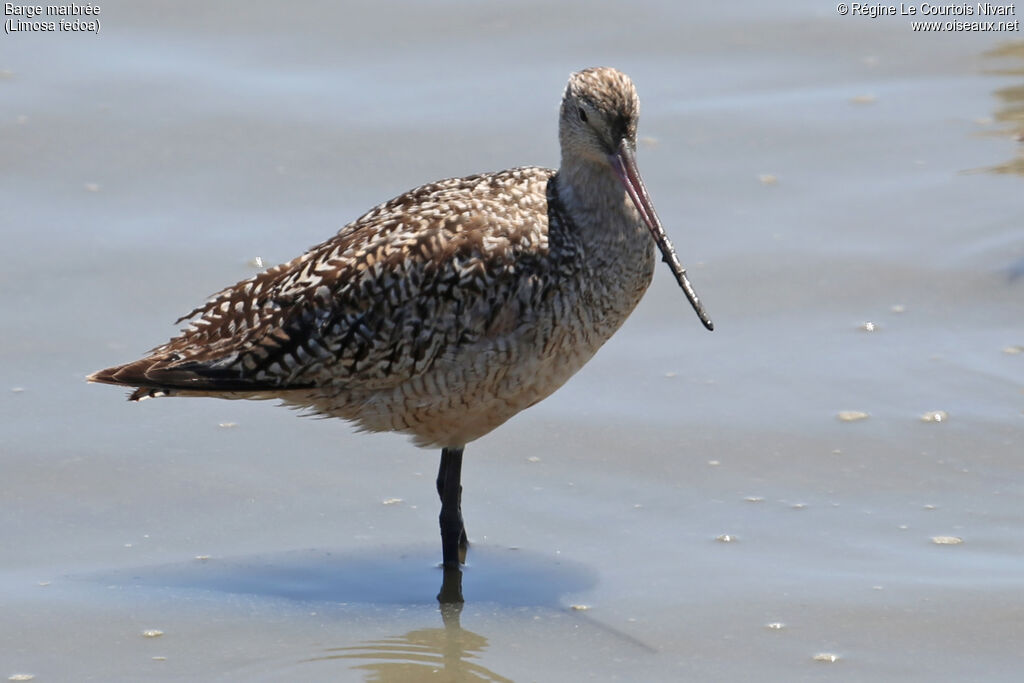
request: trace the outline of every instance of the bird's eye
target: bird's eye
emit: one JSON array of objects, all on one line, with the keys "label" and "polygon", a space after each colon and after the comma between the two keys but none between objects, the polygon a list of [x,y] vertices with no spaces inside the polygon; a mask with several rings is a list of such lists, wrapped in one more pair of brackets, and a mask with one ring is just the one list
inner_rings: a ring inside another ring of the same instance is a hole
[{"label": "bird's eye", "polygon": [[579,109],[578,107],[578,113],[580,121],[585,123],[588,119],[586,112],[581,106]]}]

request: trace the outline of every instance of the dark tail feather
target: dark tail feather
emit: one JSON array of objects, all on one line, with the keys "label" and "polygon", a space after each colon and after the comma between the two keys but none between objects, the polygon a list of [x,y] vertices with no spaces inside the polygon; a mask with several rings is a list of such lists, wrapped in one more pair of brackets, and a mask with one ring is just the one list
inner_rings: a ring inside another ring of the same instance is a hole
[{"label": "dark tail feather", "polygon": [[108,384],[120,386],[134,387],[135,391],[129,395],[129,401],[137,401],[148,398],[173,395],[174,387],[168,385],[166,381],[154,377],[152,372],[162,359],[145,358],[125,364],[104,369],[91,374],[86,378],[87,382]]},{"label": "dark tail feather", "polygon": [[283,387],[265,382],[242,378],[228,371],[199,363],[161,357],[148,357],[139,360],[95,372],[86,378],[87,382],[132,387],[136,390],[128,396],[130,401],[137,401],[148,398],[171,396],[184,391],[201,393],[277,391],[308,388],[313,385],[290,385]]}]

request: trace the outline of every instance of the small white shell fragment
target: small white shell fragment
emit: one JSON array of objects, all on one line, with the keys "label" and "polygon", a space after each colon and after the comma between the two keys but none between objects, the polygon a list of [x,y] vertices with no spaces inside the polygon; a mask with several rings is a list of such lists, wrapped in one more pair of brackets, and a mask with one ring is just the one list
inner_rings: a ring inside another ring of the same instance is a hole
[{"label": "small white shell fragment", "polygon": [[404,499],[398,498],[387,498],[382,501],[382,504],[387,505],[393,505],[402,503]]},{"label": "small white shell fragment", "polygon": [[940,545],[958,545],[963,543],[964,541],[961,537],[953,536],[935,536],[931,538],[932,543]]},{"label": "small white shell fragment", "polygon": [[223,422],[218,424],[218,427],[224,429],[229,429],[236,428],[239,424],[236,422]]},{"label": "small white shell fragment", "polygon": [[722,543],[730,543],[735,542],[738,540],[736,536],[728,534],[720,534],[722,535],[716,536],[715,540]]},{"label": "small white shell fragment", "polygon": [[575,604],[570,606],[570,609],[574,611],[588,611],[590,608],[590,606],[585,604]]},{"label": "small white shell fragment", "polygon": [[29,681],[35,678],[35,674],[23,673],[16,673],[18,674],[13,674],[8,677],[8,681]]},{"label": "small white shell fragment", "polygon": [[785,628],[785,624],[781,622],[772,622],[765,625],[765,628],[769,630],[777,631],[781,630]]},{"label": "small white shell fragment", "polygon": [[863,420],[869,418],[869,413],[861,411],[849,410],[845,410],[843,411],[839,411],[836,416],[840,421],[847,422],[851,422]]},{"label": "small white shell fragment", "polygon": [[812,660],[817,662],[830,663],[834,663],[840,660],[839,655],[832,653],[820,653],[813,656]]},{"label": "small white shell fragment", "polygon": [[874,332],[878,330],[878,326],[873,322],[869,321],[866,321],[860,325],[859,329],[866,332]]},{"label": "small white shell fragment", "polygon": [[764,185],[775,185],[778,181],[777,176],[770,174],[764,173],[766,174],[759,174],[758,177],[759,182]]},{"label": "small white shell fragment", "polygon": [[927,423],[939,423],[948,421],[948,413],[945,411],[939,410],[937,411],[932,411],[922,414],[920,420]]},{"label": "small white shell fragment", "polygon": [[256,256],[246,262],[248,266],[255,268],[260,269],[264,268],[264,261],[260,256]]},{"label": "small white shell fragment", "polygon": [[147,629],[142,631],[141,635],[146,638],[155,638],[160,637],[164,635],[164,631],[157,629]]}]

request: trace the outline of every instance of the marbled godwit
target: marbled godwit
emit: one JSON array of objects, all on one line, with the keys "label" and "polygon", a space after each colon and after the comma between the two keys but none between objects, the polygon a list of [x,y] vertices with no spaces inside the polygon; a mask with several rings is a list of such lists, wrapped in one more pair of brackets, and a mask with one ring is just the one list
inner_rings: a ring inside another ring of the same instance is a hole
[{"label": "marbled godwit", "polygon": [[464,446],[555,391],[588,361],[634,309],[653,277],[656,244],[706,328],[713,329],[658,219],[634,160],[639,99],[629,77],[611,68],[592,68],[571,75],[561,102],[559,126],[561,165],[559,170],[525,167],[426,184],[375,208],[300,257],[227,288],[178,321],[191,320],[183,332],[142,359],[92,374],[89,381],[136,387],[129,400],[163,396],[276,399],[316,414],[343,418],[368,431],[396,431],[411,435],[417,446],[442,448],[437,488],[442,503],[440,518],[444,567],[457,569],[468,547],[461,512],[461,467]]}]

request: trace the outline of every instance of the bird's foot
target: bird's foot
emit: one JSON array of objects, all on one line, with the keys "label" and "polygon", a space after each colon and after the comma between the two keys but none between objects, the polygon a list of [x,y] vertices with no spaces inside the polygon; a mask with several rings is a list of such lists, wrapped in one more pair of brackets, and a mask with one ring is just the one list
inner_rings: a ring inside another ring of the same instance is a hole
[{"label": "bird's foot", "polygon": [[462,591],[462,572],[461,568],[457,566],[453,567],[445,566],[443,569],[443,582],[439,593],[436,599],[443,605],[460,604],[464,602]]}]

